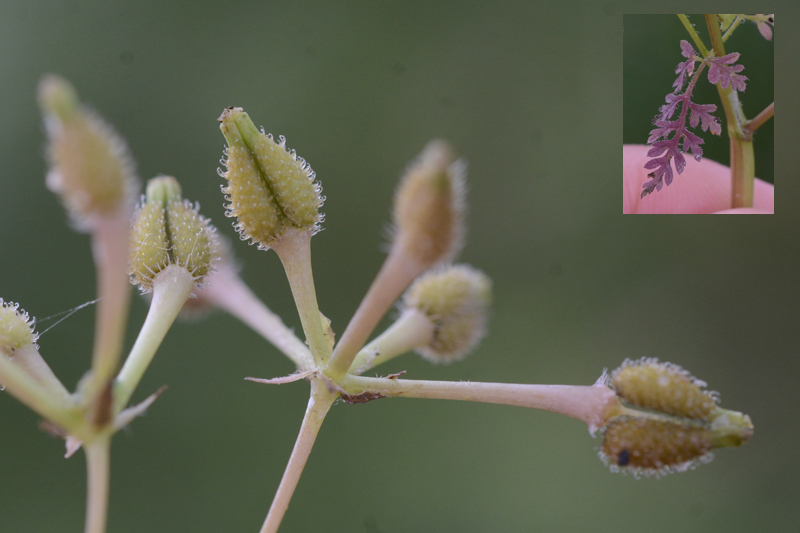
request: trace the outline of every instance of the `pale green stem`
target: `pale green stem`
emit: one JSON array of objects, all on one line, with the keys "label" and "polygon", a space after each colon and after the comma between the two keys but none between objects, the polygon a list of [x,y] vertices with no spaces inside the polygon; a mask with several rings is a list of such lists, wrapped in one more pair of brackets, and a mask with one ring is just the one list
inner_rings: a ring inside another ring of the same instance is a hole
[{"label": "pale green stem", "polygon": [[546,410],[572,417],[587,422],[591,431],[604,426],[609,417],[617,414],[617,410],[621,405],[613,390],[602,384],[596,384],[591,386],[543,385],[467,382],[423,381],[386,378],[372,378],[348,375],[344,381],[343,386],[349,396],[366,392],[375,393],[385,396],[458,400],[519,406]]},{"label": "pale green stem", "polygon": [[434,330],[433,322],[422,312],[415,308],[411,308],[404,311],[399,319],[358,353],[350,368],[350,372],[354,374],[360,374],[412,349],[429,344],[433,338]]},{"label": "pale green stem", "polygon": [[678,17],[689,34],[703,57],[705,57],[708,55],[708,51],[699,35],[696,31],[686,15],[684,14],[677,14]]},{"label": "pale green stem", "polygon": [[277,491],[275,495],[260,533],[273,533],[277,531],[281,523],[313,446],[321,425],[331,405],[338,395],[329,391],[325,382],[318,378],[314,378],[311,385],[311,395],[303,421],[294,447],[290,458]]},{"label": "pale green stem", "polygon": [[337,344],[330,362],[326,365],[325,372],[335,380],[340,381],[351,366],[356,355],[383,316],[412,281],[425,270],[410,258],[403,247],[395,245],[388,256]]},{"label": "pale green stem", "polygon": [[106,529],[107,511],[108,505],[110,453],[110,435],[102,435],[92,442],[84,444],[87,464],[87,504],[85,528],[85,533],[104,533]]},{"label": "pale green stem", "polygon": [[39,382],[24,369],[4,354],[0,352],[0,384],[11,394],[38,414],[69,432],[79,432],[83,426],[83,420],[80,409],[71,402],[67,402],[59,392],[54,392],[48,387]]},{"label": "pale green stem", "polygon": [[122,351],[130,299],[130,282],[128,277],[129,241],[129,227],[131,215],[128,209],[122,208],[112,215],[97,217],[93,226],[93,235],[92,248],[97,271],[99,301],[97,305],[95,336],[92,364],[92,378],[87,390],[87,400],[93,400],[117,370]]},{"label": "pale green stem", "polygon": [[312,356],[307,347],[282,321],[280,317],[272,312],[252,291],[240,278],[229,265],[220,265],[219,270],[208,278],[208,287],[202,291],[201,297],[207,298],[216,305],[247,325],[271,343],[294,362],[297,367],[302,370],[309,370],[315,367]]},{"label": "pale green stem", "polygon": [[322,327],[322,323],[315,290],[312,270],[310,249],[311,231],[305,230],[289,229],[283,237],[272,247],[278,255],[283,265],[288,279],[308,345],[315,362],[320,364],[329,359],[331,350]]},{"label": "pale green stem", "polygon": [[52,394],[57,396],[60,400],[66,404],[73,404],[72,396],[42,357],[34,344],[28,344],[16,349],[11,355],[10,359],[27,372],[29,376],[35,380]]},{"label": "pale green stem", "polygon": [[117,413],[126,405],[168,331],[194,287],[193,276],[183,267],[171,264],[153,279],[153,296],[148,314],[135,343],[125,363],[118,376],[114,399],[114,412]]},{"label": "pale green stem", "polygon": [[[724,90],[718,82],[717,87],[725,112],[728,125],[728,132],[730,140],[730,148],[732,187],[732,208],[752,207],[755,170],[754,153],[752,143],[745,135],[743,128],[747,120],[745,116],[737,93],[730,85]],[[726,55],[717,17],[713,15],[705,15],[706,21],[714,51],[717,58]]]},{"label": "pale green stem", "polygon": [[737,16],[731,24],[731,25],[723,36],[722,39],[723,43],[727,41],[734,31],[744,20],[741,15],[737,15]]},{"label": "pale green stem", "polygon": [[733,177],[732,188],[732,208],[753,207],[755,168],[753,142],[736,139],[731,136],[730,139],[731,163],[731,172]]}]

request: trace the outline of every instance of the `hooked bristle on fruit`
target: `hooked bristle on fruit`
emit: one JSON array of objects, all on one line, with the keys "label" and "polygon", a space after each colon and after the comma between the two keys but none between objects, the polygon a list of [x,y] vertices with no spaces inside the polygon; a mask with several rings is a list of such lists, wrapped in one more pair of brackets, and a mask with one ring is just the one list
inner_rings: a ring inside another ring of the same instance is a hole
[{"label": "hooked bristle on fruit", "polygon": [[51,75],[43,77],[39,85],[39,102],[44,118],[48,140],[47,153],[51,166],[47,178],[47,187],[60,196],[74,223],[81,230],[91,230],[94,215],[108,215],[133,204],[139,183],[134,174],[134,164],[124,141],[104,120],[95,113],[80,106],[75,90],[68,82],[58,76]]},{"label": "hooked bristle on fruit", "polygon": [[248,115],[240,107],[224,109],[219,119],[221,130],[229,145],[226,151],[227,158],[223,163],[228,170],[219,174],[229,182],[222,190],[228,203],[226,215],[237,219],[235,227],[243,240],[250,239],[262,249],[268,249],[282,237],[287,227],[317,232],[324,217],[319,211],[324,201],[319,184],[313,171],[303,158],[297,156],[295,150],[287,151],[284,136],[279,137],[280,143],[276,143],[271,136],[258,130]]},{"label": "hooked bristle on fruit", "polygon": [[488,310],[491,300],[492,282],[484,273],[467,265],[455,265],[426,273],[414,282],[403,297],[403,302],[406,307],[419,309],[432,321],[434,328],[432,340],[428,345],[416,348],[417,352],[425,358],[436,363],[448,363],[462,359],[475,348],[485,334]]},{"label": "hooked bristle on fruit", "polygon": [[716,393],[704,390],[706,383],[696,379],[680,366],[670,363],[663,363],[654,358],[643,358],[635,361],[627,360],[611,374],[611,384],[621,399],[634,406],[659,411],[670,415],[705,421],[709,421],[717,407],[718,398]]},{"label": "hooked bristle on fruit", "polygon": [[199,206],[181,198],[180,186],[174,177],[163,176],[151,179],[148,183],[147,195],[135,212],[131,232],[131,257],[129,271],[132,283],[138,285],[143,292],[151,291],[154,278],[168,266],[174,264],[185,268],[193,277],[197,284],[201,284],[218,258],[216,230],[208,219],[199,214]]},{"label": "hooked bristle on fruit", "polygon": [[456,159],[449,144],[441,140],[434,140],[427,145],[420,156],[409,166],[396,191],[393,216],[395,231],[395,244],[404,248],[410,257],[425,269],[435,264],[452,260],[463,246],[464,234],[465,188],[465,162]]},{"label": "hooked bristle on fruit", "polygon": [[636,476],[659,476],[673,472],[680,472],[692,468],[697,464],[710,461],[714,456],[709,452],[713,446],[711,430],[701,424],[689,421],[680,421],[664,419],[640,418],[622,416],[611,421],[604,430],[602,447],[599,453],[600,458],[615,472],[629,472]]},{"label": "hooked bristle on fruit", "polygon": [[28,313],[20,309],[18,303],[6,302],[0,297],[0,352],[8,356],[12,355],[14,351],[23,346],[30,345],[35,345],[38,336],[34,330],[34,319],[29,317]]}]

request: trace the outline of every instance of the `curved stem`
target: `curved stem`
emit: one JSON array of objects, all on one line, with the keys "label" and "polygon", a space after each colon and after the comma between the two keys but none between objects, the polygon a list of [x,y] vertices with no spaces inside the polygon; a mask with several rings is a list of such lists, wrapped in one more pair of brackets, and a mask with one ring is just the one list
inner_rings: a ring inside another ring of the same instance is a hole
[{"label": "curved stem", "polygon": [[311,395],[303,421],[295,445],[279,486],[262,527],[260,533],[273,533],[277,531],[288,507],[290,501],[311,451],[321,425],[331,405],[338,395],[329,391],[325,383],[320,378],[314,378],[312,382]]},{"label": "curved stem", "polygon": [[85,528],[85,533],[104,533],[106,529],[109,484],[110,446],[110,435],[98,437],[95,441],[84,445],[87,465],[87,504]]},{"label": "curved stem", "polygon": [[114,396],[114,412],[118,412],[126,405],[168,331],[194,287],[194,278],[184,267],[170,265],[155,277],[153,284],[153,297],[148,314],[135,343],[126,361],[117,378],[117,385]]},{"label": "curved stem", "polygon": [[221,265],[218,270],[208,278],[208,287],[198,293],[198,297],[209,299],[214,304],[238,319],[265,338],[296,364],[300,370],[311,370],[314,366],[314,361],[306,345],[282,322],[281,318],[270,310],[252,291],[233,270],[229,265]]},{"label": "curved stem", "polygon": [[316,363],[321,364],[330,357],[331,350],[322,325],[314,284],[311,260],[310,247],[311,231],[290,229],[272,248],[276,251],[284,267],[292,292],[309,348]]}]

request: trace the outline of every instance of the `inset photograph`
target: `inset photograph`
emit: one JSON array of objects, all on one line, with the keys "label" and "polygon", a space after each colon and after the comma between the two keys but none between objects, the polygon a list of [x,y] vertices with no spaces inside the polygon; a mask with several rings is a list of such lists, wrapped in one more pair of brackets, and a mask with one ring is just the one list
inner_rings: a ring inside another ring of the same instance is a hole
[{"label": "inset photograph", "polygon": [[623,214],[774,214],[774,14],[680,14],[675,15],[624,15],[623,126]]}]

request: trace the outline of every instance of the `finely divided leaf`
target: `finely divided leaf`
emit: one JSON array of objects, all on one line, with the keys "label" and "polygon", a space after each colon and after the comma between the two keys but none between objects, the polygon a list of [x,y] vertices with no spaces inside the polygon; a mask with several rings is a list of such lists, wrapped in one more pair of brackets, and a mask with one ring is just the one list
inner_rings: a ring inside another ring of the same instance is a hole
[{"label": "finely divided leaf", "polygon": [[681,48],[681,52],[684,57],[688,58],[692,58],[696,56],[696,52],[689,42],[685,40],[681,40],[680,44]]},{"label": "finely divided leaf", "polygon": [[721,126],[716,117],[710,114],[717,110],[717,106],[713,104],[696,104],[690,101],[689,106],[691,110],[690,122],[691,128],[697,128],[698,122],[702,121],[702,130],[705,131],[710,130],[713,135],[721,135]]},{"label": "finely divided leaf", "polygon": [[679,75],[673,84],[674,91],[678,92],[682,90],[687,75],[691,76],[694,71],[696,53],[692,46],[685,40],[681,40],[682,56],[689,58],[687,61],[679,63],[674,72]]},{"label": "finely divided leaf", "polygon": [[[700,125],[703,131],[709,131],[715,135],[721,135],[721,125],[718,120],[712,113],[718,109],[715,104],[696,104],[690,100],[697,78],[693,79],[683,94],[678,94],[682,89],[687,77],[694,74],[695,63],[698,59],[695,50],[687,41],[683,40],[681,44],[681,54],[688,59],[679,64],[675,71],[678,77],[673,84],[674,92],[665,96],[666,103],[659,108],[659,113],[654,120],[655,128],[651,131],[647,141],[652,147],[646,156],[651,158],[643,168],[653,171],[648,174],[650,180],[643,184],[642,198],[671,184],[673,178],[672,161],[678,174],[684,171],[686,163],[683,152],[690,152],[697,161],[701,160],[703,139],[689,131],[688,127],[695,128]],[[739,53],[732,53],[719,58],[708,57],[699,68],[709,67],[708,81],[715,84],[719,82],[724,89],[730,85],[735,90],[744,90],[746,77],[738,73],[745,68],[741,65],[733,65],[739,58]],[[675,120],[671,120],[681,104],[680,116]],[[690,123],[687,128],[687,117]]]},{"label": "finely divided leaf", "polygon": [[712,84],[720,83],[722,89],[726,88],[730,85],[736,91],[744,92],[746,85],[744,81],[748,79],[746,76],[738,74],[744,69],[744,65],[732,65],[739,59],[740,53],[732,53],[719,58],[713,58],[706,60],[709,66],[708,79]]}]

